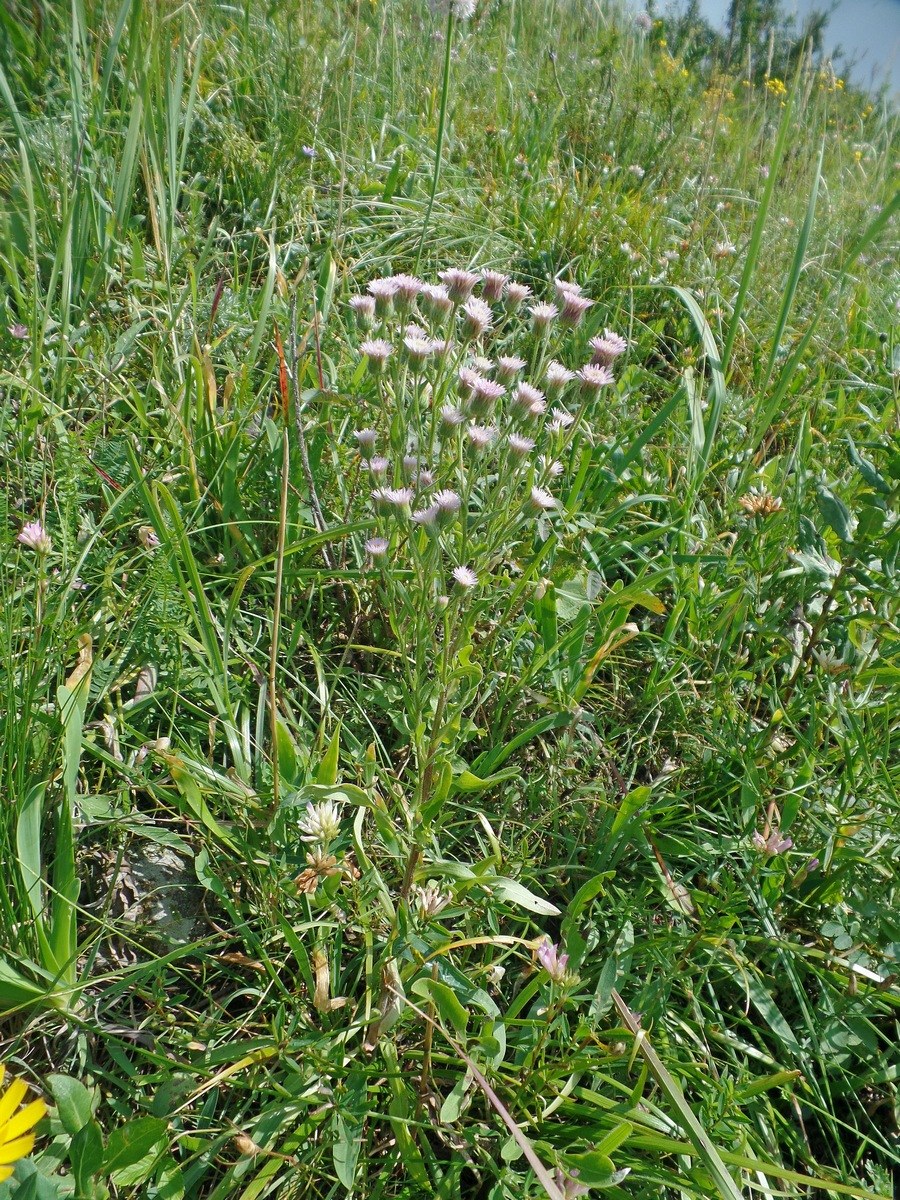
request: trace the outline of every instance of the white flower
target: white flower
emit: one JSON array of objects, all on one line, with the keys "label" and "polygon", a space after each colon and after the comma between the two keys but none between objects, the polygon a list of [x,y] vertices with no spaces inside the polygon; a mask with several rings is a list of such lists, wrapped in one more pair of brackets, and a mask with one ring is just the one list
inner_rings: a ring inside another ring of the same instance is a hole
[{"label": "white flower", "polygon": [[523,370],[527,364],[525,360],[516,356],[501,356],[497,362],[497,372],[500,377],[509,381],[517,374]]},{"label": "white flower", "polygon": [[479,337],[492,328],[493,316],[489,305],[481,298],[472,296],[465,303],[463,313],[463,324],[464,332],[471,338]]},{"label": "white flower", "polygon": [[375,297],[371,295],[355,295],[350,300],[350,306],[354,312],[359,327],[363,329],[369,329],[374,321],[376,304]]},{"label": "white flower", "polygon": [[462,590],[470,590],[477,586],[478,582],[477,576],[473,570],[467,566],[459,566],[453,569],[452,576],[457,586]]},{"label": "white flower", "polygon": [[559,314],[559,310],[556,305],[548,303],[539,303],[529,308],[535,329],[539,331],[546,331],[552,322]]},{"label": "white flower", "polygon": [[359,430],[355,431],[353,435],[357,442],[359,451],[361,457],[368,460],[372,458],[377,437],[376,430],[369,428]]},{"label": "white flower", "polygon": [[308,804],[304,815],[300,820],[299,825],[302,840],[324,846],[336,838],[340,831],[340,817],[338,808],[333,801],[328,800],[315,804]]},{"label": "white flower", "polygon": [[575,419],[571,414],[561,409],[557,409],[552,412],[549,424],[549,430],[554,433],[560,432],[571,427],[574,423]]},{"label": "white flower", "polygon": [[458,408],[451,405],[444,405],[440,411],[442,424],[449,430],[462,424],[465,420],[465,414]]},{"label": "white flower", "polygon": [[493,441],[496,435],[496,431],[493,427],[481,425],[471,425],[467,431],[468,436],[473,446],[477,450],[483,450]]},{"label": "white flower", "polygon": [[536,486],[531,488],[530,498],[530,502],[533,508],[538,511],[549,511],[558,507],[558,502],[548,491]]},{"label": "white flower", "polygon": [[608,367],[602,366],[586,365],[577,374],[582,386],[583,391],[590,393],[596,393],[603,387],[614,383],[614,377]]},{"label": "white flower", "polygon": [[52,548],[52,540],[39,520],[25,525],[17,536],[17,541],[42,556],[48,554]]},{"label": "white flower", "polygon": [[364,544],[364,549],[372,558],[376,558],[384,556],[388,550],[389,544],[386,539],[379,537],[368,539]]},{"label": "white flower", "polygon": [[626,351],[628,343],[624,338],[609,329],[605,329],[603,335],[591,339],[589,344],[592,352],[592,364],[610,366],[618,356]]},{"label": "white flower", "polygon": [[453,14],[456,19],[463,21],[471,19],[474,15],[476,10],[476,0],[452,0],[452,4]]},{"label": "white flower", "polygon": [[452,900],[452,894],[442,892],[437,884],[430,882],[426,887],[417,886],[415,889],[416,905],[423,920],[434,919]]},{"label": "white flower", "polygon": [[509,435],[507,440],[510,451],[517,457],[525,457],[534,449],[535,443],[532,439],[514,433]]},{"label": "white flower", "polygon": [[439,273],[439,277],[446,288],[450,299],[455,303],[460,303],[468,299],[479,280],[479,276],[472,272],[457,268],[451,268]]},{"label": "white flower", "polygon": [[545,372],[545,381],[548,391],[559,392],[570,382],[575,378],[575,373],[567,368],[562,364],[554,360],[549,363]]}]

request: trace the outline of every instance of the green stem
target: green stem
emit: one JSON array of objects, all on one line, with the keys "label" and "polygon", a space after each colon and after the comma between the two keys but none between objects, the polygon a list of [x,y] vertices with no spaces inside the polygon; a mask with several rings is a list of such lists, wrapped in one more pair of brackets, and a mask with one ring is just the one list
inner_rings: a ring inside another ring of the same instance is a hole
[{"label": "green stem", "polygon": [[448,104],[453,27],[454,22],[452,1],[448,7],[440,109],[432,185],[412,274],[418,273],[422,253],[431,217],[440,178],[443,145],[446,127],[446,120]]}]

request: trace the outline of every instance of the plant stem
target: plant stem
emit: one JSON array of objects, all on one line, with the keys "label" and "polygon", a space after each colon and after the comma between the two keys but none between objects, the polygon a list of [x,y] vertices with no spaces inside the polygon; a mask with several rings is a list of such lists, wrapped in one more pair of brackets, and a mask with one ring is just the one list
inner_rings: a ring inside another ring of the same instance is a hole
[{"label": "plant stem", "polygon": [[431,190],[416,255],[413,273],[418,271],[440,179],[443,143],[445,136],[451,62],[452,38],[454,22],[453,6],[452,2],[448,7],[442,82],[441,101],[435,155],[435,162]]}]

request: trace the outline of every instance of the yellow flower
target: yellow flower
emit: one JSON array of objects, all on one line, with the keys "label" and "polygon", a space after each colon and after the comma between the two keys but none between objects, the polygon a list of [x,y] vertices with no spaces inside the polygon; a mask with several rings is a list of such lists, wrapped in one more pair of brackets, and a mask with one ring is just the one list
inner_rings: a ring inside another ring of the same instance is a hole
[{"label": "yellow flower", "polygon": [[[46,1104],[40,1099],[33,1101],[17,1112],[20,1104],[28,1090],[27,1085],[19,1079],[13,1079],[4,1094],[0,1095],[0,1181],[7,1179],[13,1172],[12,1164],[31,1153],[34,1142],[34,1133],[30,1132],[46,1111]],[[0,1063],[0,1087],[5,1075],[5,1067]]]}]

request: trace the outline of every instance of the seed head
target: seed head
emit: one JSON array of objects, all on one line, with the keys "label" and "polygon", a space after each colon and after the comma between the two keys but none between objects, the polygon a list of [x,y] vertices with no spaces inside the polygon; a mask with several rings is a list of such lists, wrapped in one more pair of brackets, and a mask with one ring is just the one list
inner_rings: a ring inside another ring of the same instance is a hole
[{"label": "seed head", "polygon": [[39,520],[25,525],[17,536],[17,541],[41,556],[48,555],[52,548],[52,540]]},{"label": "seed head", "polygon": [[439,273],[439,278],[446,288],[451,301],[457,304],[466,301],[470,296],[479,279],[475,273],[460,268],[451,268]]},{"label": "seed head", "polygon": [[562,475],[564,470],[563,464],[557,460],[553,460],[546,456],[541,455],[538,460],[540,469],[544,473],[550,478],[556,478]]}]

